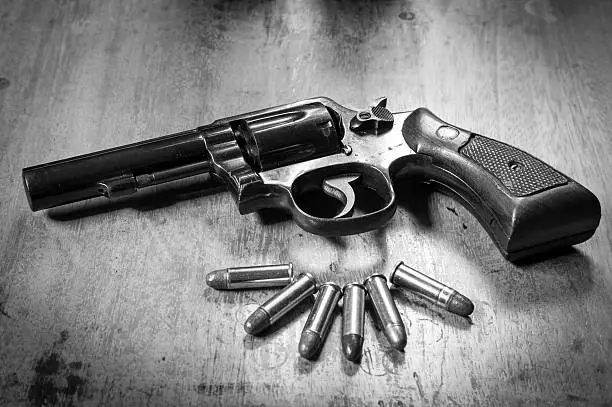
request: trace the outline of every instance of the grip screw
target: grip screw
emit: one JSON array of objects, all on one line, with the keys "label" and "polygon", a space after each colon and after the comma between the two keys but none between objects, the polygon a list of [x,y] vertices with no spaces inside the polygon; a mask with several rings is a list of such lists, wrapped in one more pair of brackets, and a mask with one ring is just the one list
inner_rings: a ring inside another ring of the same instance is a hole
[{"label": "grip screw", "polygon": [[513,160],[512,160],[508,162],[508,164],[509,168],[513,171],[516,171],[521,169],[524,168],[524,164],[523,164],[520,162]]}]

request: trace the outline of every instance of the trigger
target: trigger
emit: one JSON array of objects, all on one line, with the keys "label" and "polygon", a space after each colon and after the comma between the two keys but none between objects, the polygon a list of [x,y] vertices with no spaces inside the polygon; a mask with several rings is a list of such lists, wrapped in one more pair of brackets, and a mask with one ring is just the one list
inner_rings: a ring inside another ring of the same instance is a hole
[{"label": "trigger", "polygon": [[346,216],[352,211],[355,204],[355,193],[352,186],[350,184],[360,179],[361,175],[359,174],[343,174],[343,175],[326,178],[323,182],[322,186],[324,193],[338,200],[343,203],[344,207],[334,218],[340,218]]}]

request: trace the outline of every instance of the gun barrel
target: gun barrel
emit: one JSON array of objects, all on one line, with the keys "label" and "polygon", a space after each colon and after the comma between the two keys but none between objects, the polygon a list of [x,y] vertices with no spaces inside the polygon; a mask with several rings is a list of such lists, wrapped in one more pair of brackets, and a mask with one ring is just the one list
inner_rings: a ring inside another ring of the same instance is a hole
[{"label": "gun barrel", "polygon": [[36,211],[87,199],[103,196],[110,198],[131,194],[140,188],[208,172],[210,168],[209,156],[203,138],[202,128],[200,128],[110,149],[48,163],[22,169],[22,173],[25,190],[31,209]]}]

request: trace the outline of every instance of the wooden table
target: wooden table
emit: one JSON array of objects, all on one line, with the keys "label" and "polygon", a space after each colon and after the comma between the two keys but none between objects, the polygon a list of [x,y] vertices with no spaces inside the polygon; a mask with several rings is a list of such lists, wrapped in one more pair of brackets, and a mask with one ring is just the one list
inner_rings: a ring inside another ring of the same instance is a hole
[{"label": "wooden table", "polygon": [[[610,169],[612,108],[612,3],[604,1],[564,2],[541,0],[481,2],[218,1],[173,0],[56,2],[5,0],[0,8],[0,212],[1,220],[0,323],[0,404],[15,405],[364,405],[387,406],[430,405],[580,405],[612,403],[612,310]],[[228,191],[213,187],[203,178],[111,203],[101,200],[33,214],[27,206],[20,174],[23,167],[196,127],[221,117],[302,99],[322,94],[348,106],[363,107],[378,96],[387,96],[392,111],[426,106],[450,122],[523,148],[590,188],[602,202],[602,222],[593,238],[565,253],[518,267],[504,260],[477,221],[460,204],[440,194],[410,195],[389,225],[379,231],[330,240],[303,232],[287,217],[274,212],[240,216]],[[276,291],[217,292],[205,286],[205,273],[221,267],[293,261],[297,269],[342,283],[363,278],[375,271],[388,273],[400,259],[459,290],[476,302],[471,323],[398,291],[394,295],[409,332],[407,350],[395,352],[367,318],[364,354],[360,365],[345,361],[340,349],[341,320],[336,318],[320,358],[312,363],[299,357],[296,346],[310,306],[302,306],[267,336],[246,336],[241,325],[252,310]]]}]

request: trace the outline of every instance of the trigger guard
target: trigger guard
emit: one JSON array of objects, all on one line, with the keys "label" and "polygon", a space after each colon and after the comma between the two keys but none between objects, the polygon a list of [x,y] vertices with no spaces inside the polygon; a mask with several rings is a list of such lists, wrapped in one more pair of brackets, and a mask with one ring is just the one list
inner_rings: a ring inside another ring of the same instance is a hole
[{"label": "trigger guard", "polygon": [[378,229],[388,222],[394,216],[396,209],[396,205],[395,200],[380,211],[361,216],[346,218],[317,218],[309,215],[295,207],[291,211],[293,218],[300,228],[308,232],[318,235],[330,237],[334,237],[350,235],[362,233]]},{"label": "trigger guard", "polygon": [[[360,163],[347,163],[316,169],[302,174],[293,181],[290,191],[291,201],[289,206],[293,217],[297,224],[306,231],[323,236],[338,236],[356,234],[376,229],[391,219],[396,210],[395,193],[388,174],[377,167]],[[376,196],[373,207],[368,200],[360,202],[359,197],[363,192],[357,193],[353,204],[349,203],[351,193],[355,192],[349,183],[357,184],[359,191],[368,191],[365,195],[372,193]],[[327,205],[330,200],[344,206],[330,214]],[[354,207],[360,214],[346,217]],[[337,186],[340,184],[351,189],[351,192],[340,192],[343,188]],[[309,199],[314,191],[316,200]],[[364,208],[363,202],[368,202]],[[316,198],[318,192],[320,198]]]}]

